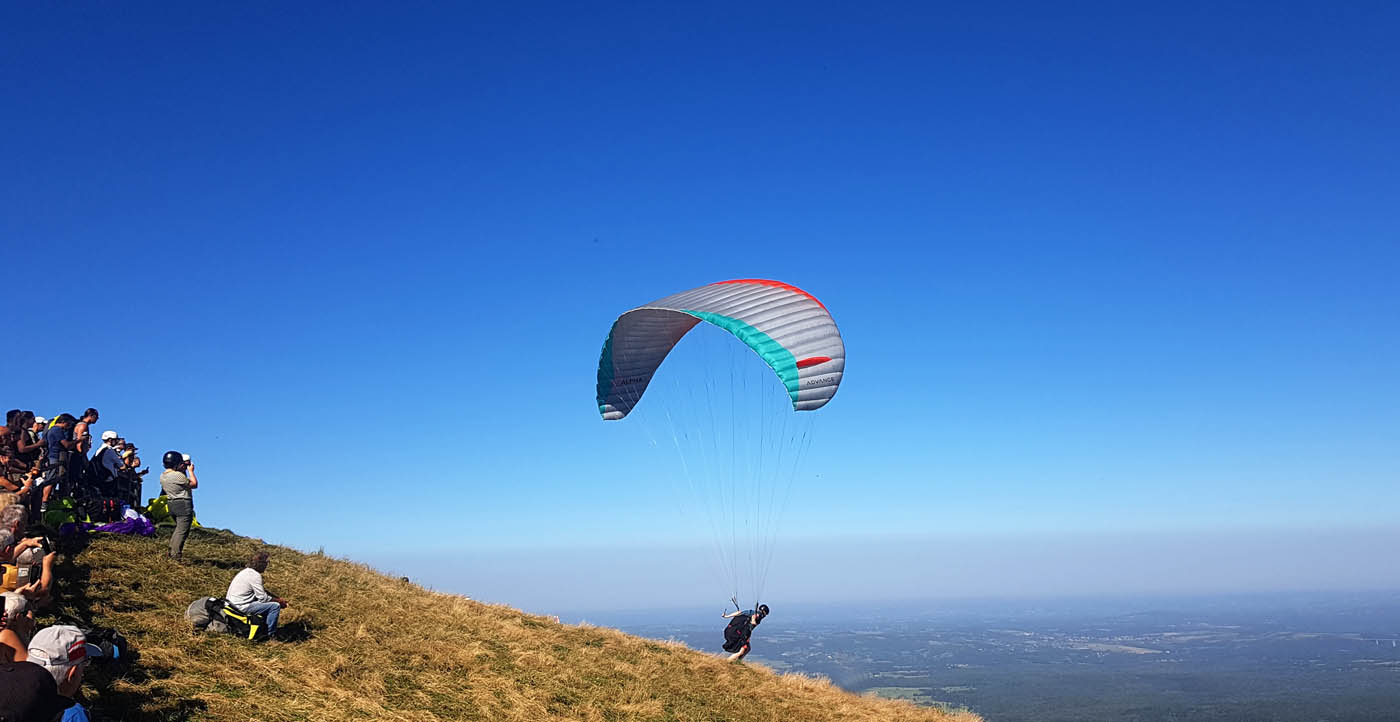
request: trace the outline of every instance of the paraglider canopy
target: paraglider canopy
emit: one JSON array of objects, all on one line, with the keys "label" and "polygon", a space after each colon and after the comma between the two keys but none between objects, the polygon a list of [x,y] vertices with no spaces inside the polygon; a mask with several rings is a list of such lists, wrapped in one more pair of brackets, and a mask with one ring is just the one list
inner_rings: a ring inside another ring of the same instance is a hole
[{"label": "paraglider canopy", "polygon": [[[804,453],[811,445],[816,414],[796,413],[820,409],[834,396],[843,376],[846,352],[839,331],[826,307],[814,295],[787,283],[763,279],[740,279],[715,283],[668,296],[623,313],[613,323],[604,344],[597,370],[596,401],[603,420],[634,419],[627,427],[647,436],[641,450],[673,445],[677,456],[658,470],[692,493],[688,508],[696,523],[706,525],[713,547],[716,576],[727,585],[738,613],[738,597],[762,599],[777,544],[784,510],[797,480]],[[651,401],[639,406],[644,393]]]},{"label": "paraglider canopy", "polygon": [[662,362],[679,340],[701,321],[726,330],[755,351],[782,381],[796,411],[811,411],[822,407],[834,396],[844,371],[845,351],[840,333],[825,306],[807,291],[782,282],[763,279],[741,279],[718,282],[666,297],[623,313],[613,324],[602,351],[597,374],[597,403],[604,420],[621,420],[637,405]]}]

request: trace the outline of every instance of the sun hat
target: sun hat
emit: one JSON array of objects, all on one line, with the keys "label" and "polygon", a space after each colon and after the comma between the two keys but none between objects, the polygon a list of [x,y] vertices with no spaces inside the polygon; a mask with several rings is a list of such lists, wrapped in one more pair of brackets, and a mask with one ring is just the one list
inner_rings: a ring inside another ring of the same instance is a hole
[{"label": "sun hat", "polygon": [[48,667],[60,667],[78,663],[90,658],[102,656],[101,647],[87,643],[84,633],[73,625],[53,625],[45,628],[36,633],[28,644],[29,661]]}]

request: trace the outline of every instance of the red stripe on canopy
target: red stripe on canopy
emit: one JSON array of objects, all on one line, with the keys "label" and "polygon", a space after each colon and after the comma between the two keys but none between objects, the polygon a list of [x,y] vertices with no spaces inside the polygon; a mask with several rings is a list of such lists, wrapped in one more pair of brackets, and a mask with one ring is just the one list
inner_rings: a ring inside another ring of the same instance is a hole
[{"label": "red stripe on canopy", "polygon": [[809,293],[797,287],[779,281],[764,279],[736,279],[718,282],[711,285],[738,284],[751,284],[762,285],[781,288],[797,293],[810,299],[815,302],[824,309],[827,309],[821,302]]}]

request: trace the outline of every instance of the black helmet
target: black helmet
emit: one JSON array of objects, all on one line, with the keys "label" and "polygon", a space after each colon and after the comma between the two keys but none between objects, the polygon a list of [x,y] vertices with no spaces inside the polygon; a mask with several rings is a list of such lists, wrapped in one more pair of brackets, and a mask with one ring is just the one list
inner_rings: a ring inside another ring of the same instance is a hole
[{"label": "black helmet", "polygon": [[757,610],[760,615],[767,616],[770,612],[769,606],[765,604],[761,604],[757,606]]},{"label": "black helmet", "polygon": [[184,458],[182,453],[177,451],[172,450],[164,453],[162,460],[163,466],[167,469],[174,469],[184,465]]}]

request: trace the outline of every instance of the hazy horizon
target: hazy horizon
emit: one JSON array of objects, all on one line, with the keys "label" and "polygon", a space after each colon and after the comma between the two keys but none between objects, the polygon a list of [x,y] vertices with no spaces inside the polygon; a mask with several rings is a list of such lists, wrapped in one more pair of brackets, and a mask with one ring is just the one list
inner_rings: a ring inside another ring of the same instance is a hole
[{"label": "hazy horizon", "polygon": [[[925,535],[789,541],[780,548],[764,602],[804,604],[986,599],[1041,599],[1086,597],[1181,596],[1266,593],[1386,591],[1400,587],[1400,561],[1389,551],[1400,547],[1400,526],[1348,530],[1292,529],[1096,534],[1092,533],[960,536]],[[356,559],[438,590],[542,613],[708,607],[728,603],[702,570],[705,551],[700,546],[667,545],[650,548],[603,545],[592,547],[514,549],[488,548],[458,552],[424,550],[396,556],[366,554]]]}]

